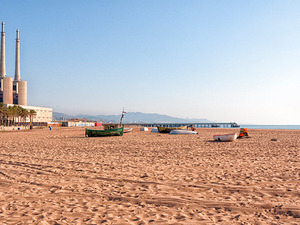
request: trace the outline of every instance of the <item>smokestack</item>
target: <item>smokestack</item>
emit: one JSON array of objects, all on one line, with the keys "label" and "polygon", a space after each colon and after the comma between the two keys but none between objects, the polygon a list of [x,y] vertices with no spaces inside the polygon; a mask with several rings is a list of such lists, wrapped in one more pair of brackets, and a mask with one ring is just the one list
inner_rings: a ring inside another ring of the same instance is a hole
[{"label": "smokestack", "polygon": [[21,80],[17,82],[18,84],[18,105],[22,105],[26,106],[27,104],[27,81],[21,81]]},{"label": "smokestack", "polygon": [[0,67],[0,78],[2,78],[6,76],[5,63],[5,39],[4,24],[6,23],[2,22],[2,26],[1,39],[1,50]]},{"label": "smokestack", "polygon": [[3,82],[3,104],[13,104],[13,79],[10,77],[4,77],[2,78]]},{"label": "smokestack", "polygon": [[15,74],[14,81],[19,81],[20,79],[20,42],[19,35],[19,31],[17,28],[16,33],[16,46],[15,63]]}]

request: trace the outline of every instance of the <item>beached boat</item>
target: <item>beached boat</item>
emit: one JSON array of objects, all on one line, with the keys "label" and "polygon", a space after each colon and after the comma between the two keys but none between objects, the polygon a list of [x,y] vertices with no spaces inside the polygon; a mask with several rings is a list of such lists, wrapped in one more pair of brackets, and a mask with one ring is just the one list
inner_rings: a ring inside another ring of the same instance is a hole
[{"label": "beached boat", "polygon": [[142,127],[141,126],[140,131],[147,131],[150,130],[146,127]]},{"label": "beached boat", "polygon": [[199,134],[195,131],[187,130],[173,130],[169,133],[172,134]]},{"label": "beached boat", "polygon": [[115,136],[121,136],[123,135],[124,127],[119,127],[121,128],[111,129],[106,129],[102,130],[94,129],[90,129],[86,128],[85,132],[85,136],[88,137],[98,137]]},{"label": "beached boat", "polygon": [[86,128],[85,132],[85,136],[88,137],[97,137],[114,136],[122,136],[123,134],[124,127],[120,127],[122,128],[113,129],[101,130],[94,129],[90,129]]},{"label": "beached boat", "polygon": [[214,135],[213,136],[216,141],[233,141],[237,139],[237,135],[236,133],[232,133],[230,134]]},{"label": "beached boat", "polygon": [[187,129],[187,126],[175,127],[167,127],[157,126],[159,134],[160,133],[169,133],[173,130],[183,130]]},{"label": "beached boat", "polygon": [[124,128],[123,134],[124,133],[128,133],[132,131],[134,129],[132,128]]},{"label": "beached boat", "polygon": [[152,128],[151,132],[154,133],[158,133],[158,128],[156,127],[154,128]]},{"label": "beached boat", "polygon": [[[124,132],[124,126],[122,124],[122,120],[126,112],[124,111],[124,107],[122,113],[121,117],[120,122],[119,124],[115,124],[111,123],[103,124],[104,129],[103,130],[97,129],[85,129],[85,136],[88,137],[97,137],[116,136],[122,136]],[[131,128],[125,128],[127,129],[125,132],[129,132],[133,129]]]}]

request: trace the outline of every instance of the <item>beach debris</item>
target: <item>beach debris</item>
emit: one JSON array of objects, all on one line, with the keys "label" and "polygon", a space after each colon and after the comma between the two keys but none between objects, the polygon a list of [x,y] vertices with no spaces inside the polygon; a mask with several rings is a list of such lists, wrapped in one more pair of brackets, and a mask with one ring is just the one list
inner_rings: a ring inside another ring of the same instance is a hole
[{"label": "beach debris", "polygon": [[276,138],[272,138],[271,141],[277,141],[277,139]]},{"label": "beach debris", "polygon": [[146,174],[148,173],[144,173],[141,177],[142,178],[150,177]]}]

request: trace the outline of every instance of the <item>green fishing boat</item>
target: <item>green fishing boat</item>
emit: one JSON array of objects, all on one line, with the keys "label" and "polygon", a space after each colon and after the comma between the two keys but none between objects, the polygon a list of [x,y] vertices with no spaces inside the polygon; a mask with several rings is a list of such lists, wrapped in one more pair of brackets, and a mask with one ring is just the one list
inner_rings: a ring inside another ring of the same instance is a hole
[{"label": "green fishing boat", "polygon": [[122,120],[126,112],[124,111],[124,107],[122,113],[121,117],[120,122],[119,124],[115,124],[111,123],[103,124],[104,128],[103,130],[97,129],[90,129],[86,128],[85,131],[85,136],[88,137],[99,137],[116,136],[122,136],[124,132],[124,127],[122,124]]},{"label": "green fishing boat", "polygon": [[98,130],[96,129],[88,129],[86,128],[85,132],[85,136],[88,137],[98,137],[115,136],[121,136],[123,135],[124,127],[119,127],[121,128],[111,129]]}]

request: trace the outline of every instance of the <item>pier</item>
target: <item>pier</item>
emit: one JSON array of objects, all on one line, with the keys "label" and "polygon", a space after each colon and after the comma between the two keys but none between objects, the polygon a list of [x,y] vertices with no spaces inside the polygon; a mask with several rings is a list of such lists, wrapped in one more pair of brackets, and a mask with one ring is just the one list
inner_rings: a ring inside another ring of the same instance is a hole
[{"label": "pier", "polygon": [[192,125],[196,128],[238,128],[241,126],[235,122],[231,122],[229,123],[124,123],[124,125],[138,126],[153,127],[159,126],[166,127],[173,127],[188,126]]}]

